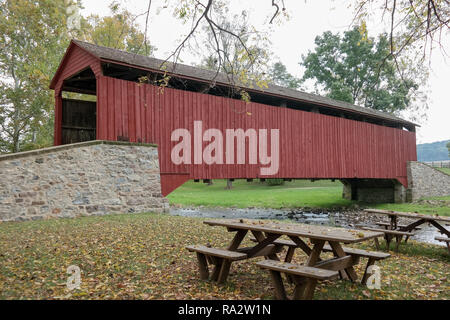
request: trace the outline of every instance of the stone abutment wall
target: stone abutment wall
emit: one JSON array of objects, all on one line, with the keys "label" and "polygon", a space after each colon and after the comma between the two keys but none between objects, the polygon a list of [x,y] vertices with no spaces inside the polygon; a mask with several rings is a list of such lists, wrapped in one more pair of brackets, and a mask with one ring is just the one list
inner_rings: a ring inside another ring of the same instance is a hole
[{"label": "stone abutment wall", "polygon": [[10,155],[0,156],[0,221],[22,221],[55,218],[71,218],[83,216],[151,212],[160,213],[168,210],[168,202],[161,194],[160,172],[157,147],[149,145],[136,145],[124,143],[113,143],[102,141],[89,142]]},{"label": "stone abutment wall", "polygon": [[433,197],[450,196],[450,175],[444,173],[426,164],[418,162],[409,162],[407,167],[409,184],[408,189],[408,200],[413,201],[419,200],[423,198]]},{"label": "stone abutment wall", "polygon": [[408,188],[403,187],[398,181],[392,180],[374,180],[351,179],[342,181],[344,185],[343,192],[343,198],[351,200],[355,200],[368,203],[394,203],[415,202],[424,198],[450,196],[450,175],[444,173],[426,164],[418,162],[407,162],[408,182]]}]

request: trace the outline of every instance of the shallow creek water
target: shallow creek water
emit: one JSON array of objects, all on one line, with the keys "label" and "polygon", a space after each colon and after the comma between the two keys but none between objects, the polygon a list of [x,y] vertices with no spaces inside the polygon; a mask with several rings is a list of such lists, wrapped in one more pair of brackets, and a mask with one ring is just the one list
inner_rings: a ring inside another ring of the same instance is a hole
[{"label": "shallow creek water", "polygon": [[[299,223],[330,226],[349,228],[354,228],[358,225],[376,226],[375,222],[380,221],[380,218],[371,216],[360,212],[329,212],[323,211],[307,212],[298,210],[260,209],[262,208],[239,209],[217,208],[171,208],[170,214],[176,216],[204,218],[219,219],[238,219],[242,218],[260,220],[289,220],[295,223]],[[440,235],[436,228],[425,224],[421,226],[422,230],[415,232],[415,236],[411,239],[421,242],[429,243],[443,246],[443,244],[435,240],[435,237]]]}]

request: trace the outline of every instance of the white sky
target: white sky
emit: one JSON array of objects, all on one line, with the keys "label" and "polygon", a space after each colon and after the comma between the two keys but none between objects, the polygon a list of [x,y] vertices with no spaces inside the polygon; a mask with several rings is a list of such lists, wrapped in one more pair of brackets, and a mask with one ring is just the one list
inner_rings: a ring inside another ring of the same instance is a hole
[{"label": "white sky", "polygon": [[[286,65],[289,72],[300,77],[302,73],[299,64],[302,55],[314,49],[314,38],[329,30],[333,32],[344,32],[348,29],[353,17],[353,11],[347,7],[348,2],[342,1],[324,0],[318,1],[284,0],[290,14],[290,19],[279,26],[272,26],[273,32],[270,37],[273,45],[271,49],[280,62]],[[418,143],[426,143],[450,139],[450,88],[449,84],[450,68],[450,58],[445,59],[436,49],[432,59],[432,70],[429,83],[429,105],[428,120],[420,123],[422,127],[418,129]],[[165,0],[153,0],[152,8],[153,12],[149,26],[149,37],[152,44],[158,48],[155,55],[159,58],[167,58],[168,54],[176,48],[180,41],[186,34],[190,26],[184,26],[181,22],[174,18],[169,10],[162,10],[159,15],[154,14],[164,4]],[[233,6],[232,10],[241,10],[242,7],[250,9],[252,22],[258,30],[268,28],[269,17],[273,11],[270,0],[232,0]],[[84,0],[82,15],[97,14],[101,16],[109,14],[108,6],[111,0]],[[137,14],[145,12],[149,1],[137,0],[120,0],[119,2],[132,13]],[[375,32],[381,32],[385,29],[379,16],[368,23],[368,29],[371,36],[376,36]],[[196,57],[186,54],[182,56],[183,62],[189,64],[194,62]],[[444,41],[447,52],[450,52],[450,43],[448,34]]]}]

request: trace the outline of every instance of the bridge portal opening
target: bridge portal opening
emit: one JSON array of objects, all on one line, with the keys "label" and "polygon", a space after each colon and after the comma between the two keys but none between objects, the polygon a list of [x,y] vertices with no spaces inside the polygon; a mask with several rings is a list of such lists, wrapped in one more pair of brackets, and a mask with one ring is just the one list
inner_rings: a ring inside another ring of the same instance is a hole
[{"label": "bridge portal opening", "polygon": [[97,134],[97,84],[94,72],[88,68],[69,78],[64,80],[62,89],[63,93],[62,106],[61,140],[62,145],[84,142],[92,141],[96,140]]}]

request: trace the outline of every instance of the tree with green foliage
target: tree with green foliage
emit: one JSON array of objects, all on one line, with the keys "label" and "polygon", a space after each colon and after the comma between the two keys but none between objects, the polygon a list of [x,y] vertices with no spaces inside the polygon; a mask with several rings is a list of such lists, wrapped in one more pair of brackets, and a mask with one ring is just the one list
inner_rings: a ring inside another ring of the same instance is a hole
[{"label": "tree with green foliage", "polygon": [[388,58],[390,47],[388,38],[386,34],[380,35],[377,40],[368,36],[367,31],[361,32],[360,28],[354,28],[343,35],[326,32],[315,39],[316,49],[303,56],[301,65],[306,69],[302,80],[314,79],[316,83],[316,88],[322,88],[327,96],[334,99],[360,105],[365,107],[387,112],[394,113],[411,108],[414,102],[424,96],[419,89],[420,84],[426,83],[427,73],[418,66],[411,66],[404,60],[400,67],[406,72],[400,75],[394,61]]},{"label": "tree with green foliage", "polygon": [[[248,46],[234,24],[221,25],[221,12],[227,13],[231,2],[227,0],[189,0],[167,1],[157,10],[153,10],[152,0],[148,0],[148,10],[141,15],[146,17],[145,31],[141,32],[135,23],[135,18],[116,4],[111,5],[113,12],[110,18],[91,17],[87,20],[82,19],[81,30],[67,30],[68,7],[81,7],[79,0],[0,0],[0,152],[13,152],[43,146],[51,142],[52,128],[53,94],[47,87],[71,38],[76,37],[99,44],[150,56],[153,49],[148,42],[147,33],[151,21],[150,12],[158,14],[163,10],[172,10],[174,17],[193,27],[166,59],[178,62],[181,53],[196,36],[207,27],[212,37],[210,43],[213,54],[208,58],[220,71],[220,64],[230,59],[224,55],[222,42],[217,40],[220,34],[227,34],[231,40],[242,45],[242,51],[238,51],[239,59],[249,62],[242,72],[229,74],[245,84],[252,83],[264,88],[267,77],[253,78],[253,70],[262,70],[257,66],[261,63],[252,47]],[[409,109],[424,96],[415,88],[426,80],[421,65],[409,60],[409,53],[427,49],[434,43],[440,43],[439,35],[448,30],[449,5],[447,0],[417,0],[405,1],[357,0],[355,4],[355,21],[359,26],[360,34],[365,35],[365,20],[371,13],[372,7],[384,6],[384,10],[390,18],[391,33],[384,36],[388,49],[378,65],[376,78],[382,79],[374,86],[364,81],[364,86],[359,85],[364,78],[358,74],[365,71],[366,67],[353,69],[357,91],[364,94],[353,94],[352,87],[339,78],[332,82],[333,94],[338,98],[357,103],[387,111]],[[280,23],[288,14],[283,0],[267,0],[270,23]],[[265,34],[251,28],[253,39],[263,38]],[[368,79],[373,83],[373,65],[369,63]],[[398,71],[403,81],[399,82],[392,68]],[[267,49],[265,45],[256,47]],[[215,84],[213,78],[211,86]]]},{"label": "tree with green foliage", "polygon": [[[364,34],[366,27],[366,22],[376,14],[380,16],[383,21],[389,29],[386,37],[389,49],[381,60],[381,66],[386,62],[392,66],[392,62],[399,73],[403,73],[406,65],[415,66],[418,61],[410,62],[411,57],[417,60],[417,55],[422,53],[423,58],[430,57],[433,48],[442,44],[443,36],[449,27],[450,8],[448,0],[411,0],[405,1],[395,0],[391,1],[379,0],[347,0],[346,6],[354,10],[354,19],[348,22],[357,26]],[[181,53],[188,45],[190,39],[195,39],[202,27],[209,28],[211,33],[224,32],[240,41],[239,35],[228,29],[222,28],[216,19],[221,16],[216,9],[227,10],[230,6],[230,1],[224,0],[182,0],[170,2],[166,0],[165,5],[157,10],[153,9],[152,0],[148,0],[148,9],[146,13],[146,29],[152,19],[149,18],[152,11],[172,10],[174,16],[186,23],[190,23],[192,27],[185,37],[167,59],[173,58],[174,62],[178,61]],[[272,6],[271,10],[267,10],[270,24],[279,24],[288,17],[289,3],[282,0],[266,0],[260,1],[262,5]],[[214,45],[214,54],[210,58],[212,62],[223,60],[220,42],[216,41]],[[246,58],[252,58],[250,52]]]},{"label": "tree with green foliage", "polygon": [[450,157],[450,141],[447,145],[447,146],[449,153],[449,159]]},{"label": "tree with green foliage", "polygon": [[67,7],[78,4],[72,1],[56,0],[31,1],[27,0],[2,0],[0,4],[0,126],[0,153],[17,152],[29,148],[34,144],[39,147],[48,145],[51,140],[52,132],[49,122],[52,118],[53,106],[53,94],[48,88],[51,79],[59,64],[61,56],[69,42],[67,23]]},{"label": "tree with green foliage", "polygon": [[[366,21],[377,15],[381,17],[381,23],[385,22],[388,28],[389,48],[389,52],[387,57],[395,61],[398,66],[401,62],[401,58],[412,54],[420,56],[420,62],[423,62],[426,58],[430,59],[432,55],[433,49],[437,48],[441,49],[450,26],[450,6],[448,0],[393,0],[389,1],[383,0],[347,0],[349,7],[353,8],[355,13],[353,23],[362,26],[364,30],[366,25]],[[443,55],[446,55],[445,50],[442,50]]]},{"label": "tree with green foliage", "polygon": [[268,48],[270,43],[266,34],[257,31],[249,24],[249,13],[245,10],[240,13],[229,17],[228,11],[222,1],[217,1],[212,5],[216,12],[219,16],[216,21],[217,28],[211,28],[206,25],[203,29],[205,35],[204,46],[206,49],[206,53],[198,52],[203,58],[199,66],[217,72],[221,72],[227,76],[230,83],[234,85],[233,92],[229,95],[240,94],[244,100],[248,100],[249,96],[245,91],[241,89],[242,86],[266,88],[268,83],[268,63],[270,54]]},{"label": "tree with green foliage", "polygon": [[115,1],[110,4],[111,15],[103,17],[96,15],[92,15],[82,20],[82,31],[84,40],[98,45],[117,49],[133,53],[147,56],[152,55],[155,49],[147,38],[145,33],[140,30],[136,22],[135,16],[127,10],[120,7]]},{"label": "tree with green foliage", "polygon": [[277,85],[284,87],[293,89],[297,89],[300,87],[301,81],[301,80],[297,78],[288,72],[286,67],[283,63],[279,62],[276,62],[271,68],[269,72],[269,76],[272,82]]},{"label": "tree with green foliage", "polygon": [[12,153],[45,147],[53,145],[53,133],[54,95],[47,87],[58,67],[71,38],[77,38],[98,44],[141,54],[150,54],[155,50],[135,23],[135,18],[127,11],[114,4],[111,5],[112,15],[106,17],[90,16],[87,20],[80,16],[80,28],[69,28],[69,20],[81,5],[78,1],[54,0],[31,1],[27,0],[0,0],[0,148],[0,153]]}]

